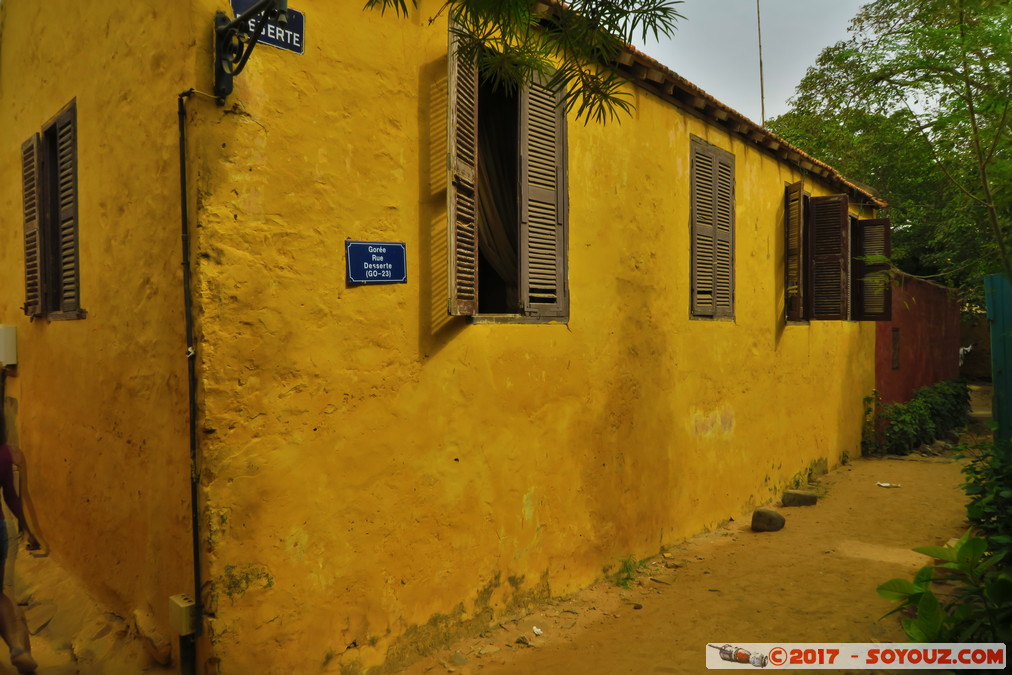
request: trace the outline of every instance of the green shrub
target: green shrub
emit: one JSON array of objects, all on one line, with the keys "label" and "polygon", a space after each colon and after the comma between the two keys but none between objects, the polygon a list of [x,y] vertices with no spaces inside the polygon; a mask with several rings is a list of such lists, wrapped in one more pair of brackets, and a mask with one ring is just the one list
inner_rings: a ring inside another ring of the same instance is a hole
[{"label": "green shrub", "polygon": [[[969,387],[962,380],[947,380],[933,385],[916,390],[911,401],[882,405],[876,397],[865,398],[866,421],[862,444],[866,454],[885,452],[897,454],[907,454],[919,445],[930,443],[949,431],[965,426],[970,409]],[[878,410],[869,429],[868,416],[869,406]]]},{"label": "green shrub", "polygon": [[[901,603],[885,616],[906,609],[912,616],[901,618],[901,625],[908,636],[916,642],[1012,642],[1012,576],[1000,568],[1004,553],[989,554],[986,541],[966,533],[954,546],[931,546],[916,548],[916,552],[941,560],[941,564],[925,566],[911,580],[897,578],[880,585],[876,591],[883,597]],[[942,601],[932,590],[931,583],[940,581],[956,583],[954,589],[947,589]]]},{"label": "green shrub", "polygon": [[1005,441],[996,444],[990,441],[983,441],[973,446],[960,448],[961,454],[971,460],[961,469],[968,479],[962,486],[970,500],[967,506],[968,519],[988,541],[991,549],[1012,556],[1012,443]]},{"label": "green shrub", "polygon": [[930,414],[936,426],[944,432],[955,428],[963,427],[971,410],[969,388],[963,380],[946,380],[931,386],[918,389],[914,394],[914,398],[925,401],[930,409]]},{"label": "green shrub", "polygon": [[935,440],[937,430],[931,415],[931,408],[927,401],[915,398],[908,402],[885,405],[883,415],[887,421],[884,434],[885,451],[896,454],[905,454],[914,448],[924,443],[929,443]]}]

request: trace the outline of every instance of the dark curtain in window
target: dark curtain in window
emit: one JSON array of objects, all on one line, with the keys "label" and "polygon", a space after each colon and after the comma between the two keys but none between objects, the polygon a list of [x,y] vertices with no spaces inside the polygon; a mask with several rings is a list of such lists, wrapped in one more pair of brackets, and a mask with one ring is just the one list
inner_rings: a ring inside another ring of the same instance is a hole
[{"label": "dark curtain in window", "polygon": [[518,211],[517,176],[516,98],[492,91],[483,83],[480,96],[478,181],[479,209],[479,251],[505,283],[514,298],[518,282],[518,264],[517,251],[519,215]]}]

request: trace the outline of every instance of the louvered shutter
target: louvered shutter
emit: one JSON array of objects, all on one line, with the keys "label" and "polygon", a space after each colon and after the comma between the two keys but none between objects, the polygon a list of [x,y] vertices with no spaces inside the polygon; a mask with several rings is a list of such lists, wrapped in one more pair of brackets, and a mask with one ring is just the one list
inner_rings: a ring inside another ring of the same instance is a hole
[{"label": "louvered shutter", "polygon": [[788,320],[804,320],[805,294],[805,274],[803,249],[804,239],[804,200],[803,183],[799,182],[787,186],[785,194],[785,294],[786,316]]},{"label": "louvered shutter", "polygon": [[714,269],[714,317],[733,317],[734,283],[733,229],[734,221],[734,166],[732,157],[725,153],[718,153],[716,160],[717,173],[716,178],[715,242]]},{"label": "louvered shutter", "polygon": [[56,147],[55,185],[57,208],[57,234],[59,241],[57,264],[60,271],[59,312],[77,312],[80,307],[80,285],[78,243],[78,194],[77,171],[76,106],[71,106],[57,117],[54,123]]},{"label": "louvered shutter", "polygon": [[810,201],[810,223],[811,247],[810,266],[812,319],[831,320],[847,319],[849,260],[848,235],[849,223],[847,195],[836,195],[827,197],[813,197]]},{"label": "louvered shutter", "polygon": [[890,239],[891,219],[856,220],[853,234],[854,238],[854,252],[852,286],[854,290],[853,309],[854,319],[874,321],[891,319],[891,292],[890,265],[887,261],[871,262],[862,259],[870,256],[887,257],[891,254]]},{"label": "louvered shutter", "polygon": [[696,316],[733,317],[734,283],[733,234],[734,226],[734,170],[733,155],[699,140],[693,139],[691,146],[691,225],[692,235],[691,288],[692,314]]},{"label": "louvered shutter", "polygon": [[24,226],[25,294],[24,313],[29,316],[41,316],[43,312],[43,277],[40,229],[42,217],[42,181],[40,147],[40,136],[36,133],[22,145],[23,218]]},{"label": "louvered shutter", "polygon": [[691,163],[691,203],[692,249],[691,274],[692,314],[698,316],[714,316],[714,254],[715,244],[714,209],[715,196],[714,192],[716,161],[701,144],[693,143]]},{"label": "louvered shutter", "polygon": [[520,244],[519,251],[521,304],[524,315],[546,317],[568,317],[568,290],[566,256],[567,245],[566,160],[566,120],[562,94],[544,87],[539,77],[520,94],[520,185]]},{"label": "louvered shutter", "polygon": [[448,171],[447,205],[449,230],[449,313],[453,315],[473,315],[477,312],[478,274],[478,231],[477,227],[478,75],[476,65],[458,58],[457,39],[451,26],[449,39],[448,72]]}]

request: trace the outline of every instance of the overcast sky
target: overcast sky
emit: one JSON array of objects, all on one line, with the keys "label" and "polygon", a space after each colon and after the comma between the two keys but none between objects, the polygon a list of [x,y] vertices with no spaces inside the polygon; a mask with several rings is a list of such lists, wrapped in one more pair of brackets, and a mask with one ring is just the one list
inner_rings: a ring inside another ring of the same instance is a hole
[{"label": "overcast sky", "polygon": [[[674,38],[662,42],[636,43],[638,48],[727,105],[758,123],[761,117],[757,28],[756,0],[686,0],[676,8],[685,18],[679,22]],[[760,0],[766,120],[787,111],[786,101],[823,48],[847,37],[846,27],[860,7],[871,0]]]}]

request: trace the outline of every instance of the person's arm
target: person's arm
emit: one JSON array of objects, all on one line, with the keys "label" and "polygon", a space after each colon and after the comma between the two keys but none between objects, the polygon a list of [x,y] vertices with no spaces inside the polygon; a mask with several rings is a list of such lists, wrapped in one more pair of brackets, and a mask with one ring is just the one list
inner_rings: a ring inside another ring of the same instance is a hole
[{"label": "person's arm", "polygon": [[[22,479],[20,485],[15,488],[13,476],[13,466],[25,467],[24,455],[17,446],[7,445],[9,457],[3,457],[5,466],[0,469],[0,487],[3,493],[3,498],[9,509],[17,520],[19,533],[27,534],[28,539],[27,546],[29,550],[39,549],[39,543],[28,525],[24,512],[20,495],[25,486]],[[19,470],[19,478],[23,478],[24,472]]]}]

